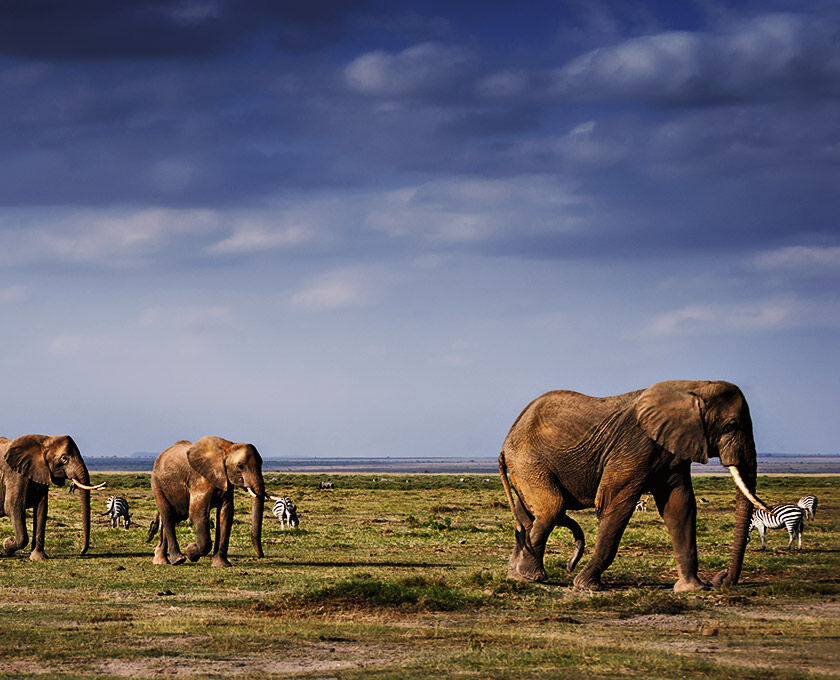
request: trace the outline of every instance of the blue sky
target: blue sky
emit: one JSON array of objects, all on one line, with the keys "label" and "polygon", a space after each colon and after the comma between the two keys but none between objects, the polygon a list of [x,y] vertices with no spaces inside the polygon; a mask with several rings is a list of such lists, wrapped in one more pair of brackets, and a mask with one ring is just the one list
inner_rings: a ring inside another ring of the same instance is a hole
[{"label": "blue sky", "polygon": [[602,396],[673,378],[723,378],[741,385],[752,407],[759,451],[838,453],[840,306],[840,5],[836,2],[597,2],[478,3],[314,0],[286,3],[246,0],[28,1],[0,5],[0,292],[3,435],[71,432],[87,455],[124,455],[210,434],[254,442],[265,456],[495,456],[517,412],[537,394],[560,387]]}]

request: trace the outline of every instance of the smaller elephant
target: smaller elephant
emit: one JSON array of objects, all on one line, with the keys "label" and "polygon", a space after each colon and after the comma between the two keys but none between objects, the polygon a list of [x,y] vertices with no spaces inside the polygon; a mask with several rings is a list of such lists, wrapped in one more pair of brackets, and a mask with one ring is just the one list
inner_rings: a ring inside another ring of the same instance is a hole
[{"label": "smaller elephant", "polygon": [[[210,509],[216,508],[215,547],[211,565],[218,567],[231,566],[227,558],[229,540],[233,517],[233,495],[235,486],[247,490],[252,497],[251,536],[254,549],[258,557],[264,557],[261,540],[262,518],[265,498],[278,499],[265,495],[261,456],[252,444],[231,442],[220,437],[206,436],[193,443],[182,440],[163,451],[155,461],[151,479],[151,484],[159,514],[152,523],[147,541],[151,541],[161,524],[163,529],[152,560],[156,564],[181,564],[187,559],[194,562],[211,551],[210,526]],[[182,555],[175,533],[175,524],[187,518],[191,520],[196,533],[196,542],[190,543]]]},{"label": "smaller elephant", "polygon": [[27,508],[33,508],[31,560],[41,560],[47,557],[44,547],[47,512],[48,492],[51,482],[62,487],[67,479],[71,479],[71,488],[79,487],[82,519],[82,546],[80,554],[84,555],[89,548],[90,525],[90,491],[103,487],[105,483],[94,486],[89,485],[89,474],[77,445],[70,436],[50,436],[31,434],[11,440],[0,436],[0,516],[6,515],[12,520],[15,536],[6,538],[3,544],[3,553],[11,555],[28,544],[25,513]]}]

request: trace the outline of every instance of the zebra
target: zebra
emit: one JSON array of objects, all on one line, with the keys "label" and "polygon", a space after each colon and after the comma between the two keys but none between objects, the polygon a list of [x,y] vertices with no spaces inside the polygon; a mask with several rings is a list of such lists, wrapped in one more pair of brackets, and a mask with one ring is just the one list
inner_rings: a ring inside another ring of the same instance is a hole
[{"label": "zebra", "polygon": [[120,519],[123,518],[124,526],[126,530],[130,528],[131,522],[131,514],[129,514],[129,507],[126,499],[118,496],[110,496],[107,500],[107,510],[100,515],[110,515],[110,523],[112,528],[118,528]]},{"label": "zebra", "polygon": [[281,528],[286,528],[286,524],[290,528],[295,528],[299,526],[299,518],[297,514],[296,507],[287,496],[276,501],[272,509],[272,513],[281,522]]},{"label": "zebra", "polygon": [[757,529],[761,537],[762,543],[762,550],[766,549],[765,534],[767,528],[774,529],[786,528],[790,538],[787,549],[791,549],[794,539],[798,537],[798,547],[801,548],[805,511],[796,505],[788,504],[774,506],[769,513],[757,508],[753,511],[748,536],[748,542],[752,529]]},{"label": "zebra", "polygon": [[797,506],[805,510],[806,514],[810,519],[814,519],[817,508],[818,502],[817,496],[812,495],[806,495],[797,501]]}]

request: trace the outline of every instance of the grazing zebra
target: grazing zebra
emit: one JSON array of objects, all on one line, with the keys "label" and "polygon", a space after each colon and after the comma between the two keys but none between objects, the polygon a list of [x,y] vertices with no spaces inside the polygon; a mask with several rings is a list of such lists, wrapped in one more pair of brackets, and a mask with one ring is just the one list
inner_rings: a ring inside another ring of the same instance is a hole
[{"label": "grazing zebra", "polygon": [[805,511],[796,505],[788,504],[774,506],[769,513],[757,508],[753,511],[750,527],[750,533],[754,528],[758,530],[762,541],[762,550],[766,549],[765,534],[767,529],[777,529],[786,528],[790,537],[788,549],[792,548],[793,538],[798,538],[798,547],[801,548],[802,542],[802,531],[804,527],[804,521]]},{"label": "grazing zebra", "polygon": [[817,496],[812,495],[806,495],[797,501],[797,506],[805,510],[806,514],[810,519],[814,519],[817,508],[818,502]]},{"label": "grazing zebra", "polygon": [[129,529],[131,522],[131,514],[129,514],[129,507],[126,499],[118,496],[112,496],[107,499],[107,510],[101,515],[110,515],[110,523],[112,528],[118,528],[120,519],[123,518],[124,528]]},{"label": "grazing zebra", "polygon": [[637,501],[634,512],[642,511],[647,512],[647,496]]},{"label": "grazing zebra", "polygon": [[299,518],[297,514],[296,507],[287,496],[276,501],[272,509],[272,513],[281,522],[281,528],[286,528],[286,524],[290,528],[294,528],[299,526]]},{"label": "grazing zebra", "polygon": [[331,490],[334,488],[334,484],[332,482],[328,481],[320,481],[318,489],[321,490]]}]

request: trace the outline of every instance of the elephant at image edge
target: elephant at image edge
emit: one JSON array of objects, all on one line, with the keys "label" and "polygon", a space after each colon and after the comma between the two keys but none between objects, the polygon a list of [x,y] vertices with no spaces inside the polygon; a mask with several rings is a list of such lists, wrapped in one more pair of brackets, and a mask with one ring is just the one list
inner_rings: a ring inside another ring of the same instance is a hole
[{"label": "elephant at image edge", "polygon": [[[193,562],[210,552],[210,509],[217,508],[213,566],[230,566],[227,555],[233,516],[233,501],[234,487],[244,488],[252,495],[251,538],[257,556],[263,558],[261,535],[265,496],[261,456],[252,444],[234,443],[218,437],[207,436],[195,442],[179,441],[161,453],[155,461],[151,482],[162,530],[153,560],[155,564],[181,564],[188,558]],[[188,545],[182,555],[175,534],[175,524],[187,518],[191,520],[196,533],[196,542]],[[148,540],[152,539],[158,528],[158,517],[151,524]]]},{"label": "elephant at image edge", "polygon": [[[509,431],[499,458],[501,479],[516,522],[516,543],[509,563],[509,576],[518,580],[541,581],[546,578],[543,561],[547,538],[556,525],[571,529],[577,547],[567,566],[570,572],[581,556],[585,539],[579,525],[565,511],[595,506],[599,524],[593,556],[573,581],[576,588],[599,589],[601,575],[613,561],[621,537],[641,494],[650,491],[669,531],[679,578],[673,590],[690,591],[708,587],[697,576],[696,505],[690,474],[691,462],[707,463],[709,457],[717,457],[730,471],[738,490],[735,508],[735,527],[728,568],[715,575],[714,586],[737,584],[741,571],[753,506],[766,508],[755,496],[756,454],[749,408],[739,387],[723,381],[660,381],[647,389],[600,399],[569,391],[551,391],[526,406]],[[511,486],[518,496],[514,501]]]},{"label": "elephant at image edge", "polygon": [[15,536],[6,538],[3,544],[3,550],[6,555],[11,555],[28,543],[25,512],[28,507],[33,509],[33,538],[30,559],[35,560],[45,559],[44,545],[48,495],[50,482],[62,487],[67,479],[80,488],[80,498],[82,521],[82,556],[88,551],[90,532],[90,491],[105,485],[89,486],[89,473],[77,446],[70,436],[50,436],[30,434],[9,440],[0,436],[0,516],[7,515],[12,520]]}]

